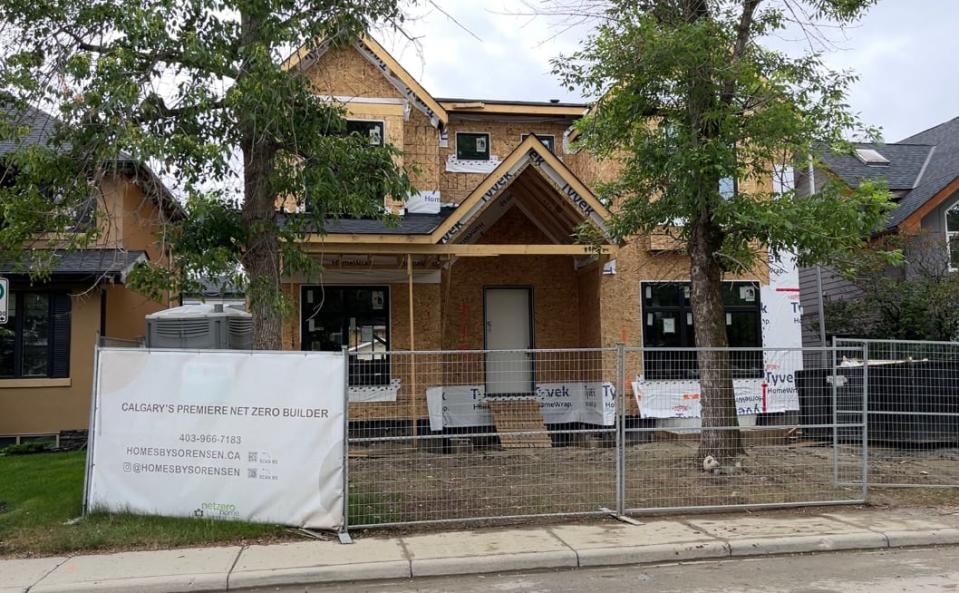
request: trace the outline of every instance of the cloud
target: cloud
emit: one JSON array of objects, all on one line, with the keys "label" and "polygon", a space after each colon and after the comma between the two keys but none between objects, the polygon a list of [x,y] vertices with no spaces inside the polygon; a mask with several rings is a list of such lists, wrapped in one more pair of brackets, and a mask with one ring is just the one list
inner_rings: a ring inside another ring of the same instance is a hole
[{"label": "cloud", "polygon": [[[418,39],[417,45],[397,33],[380,40],[434,96],[449,97],[529,100],[582,100],[578,93],[565,90],[551,71],[550,59],[575,50],[589,31],[580,26],[564,32],[564,23],[545,17],[530,17],[528,5],[519,0],[437,0],[440,6],[479,39],[473,37],[430,4],[420,4],[407,23],[407,32]],[[836,45],[824,54],[825,63],[836,69],[851,69],[861,77],[851,90],[849,98],[853,110],[859,112],[866,124],[882,127],[888,140],[897,140],[959,115],[959,85],[954,76],[956,70],[955,25],[959,20],[959,2],[936,0],[913,0],[906,2],[879,2],[859,24],[841,33],[829,33]],[[808,45],[793,31],[792,40],[778,39],[767,40],[774,47],[797,54],[808,50]]]}]

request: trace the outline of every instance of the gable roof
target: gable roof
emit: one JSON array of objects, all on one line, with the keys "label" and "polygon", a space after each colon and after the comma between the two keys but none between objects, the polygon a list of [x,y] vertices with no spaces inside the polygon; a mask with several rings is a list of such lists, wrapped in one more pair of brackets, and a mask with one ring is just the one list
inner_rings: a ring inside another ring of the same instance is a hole
[{"label": "gable roof", "polygon": [[[359,54],[375,66],[392,85],[418,109],[424,113],[436,127],[445,126],[449,120],[449,116],[445,108],[423,88],[418,81],[374,39],[368,35],[363,35],[352,44]],[[296,68],[303,71],[314,65],[330,48],[329,42],[323,42],[310,49],[306,43],[298,49],[281,64],[284,69]]]},{"label": "gable roof", "polygon": [[[26,133],[15,138],[0,137],[0,158],[24,147],[49,144],[57,128],[61,123],[59,119],[44,111],[32,106],[14,106],[8,101],[0,101],[0,117],[16,128],[26,128]],[[180,217],[185,215],[184,208],[150,167],[122,151],[114,162],[118,171],[128,176],[130,180],[173,216]]]},{"label": "gable roof", "polygon": [[534,135],[530,135],[505,158],[466,198],[451,216],[431,233],[435,243],[449,243],[475,219],[518,178],[523,171],[531,167],[537,170],[557,194],[561,196],[587,220],[605,233],[605,223],[611,214],[587,186]]},{"label": "gable roof", "polygon": [[904,225],[917,226],[923,216],[942,201],[959,189],[959,118],[955,118],[895,143],[883,144],[857,143],[856,148],[871,148],[878,151],[890,161],[888,166],[868,166],[852,155],[830,155],[823,158],[824,164],[843,181],[853,187],[857,186],[862,180],[884,178],[892,191],[898,194],[898,206],[890,215],[886,227],[892,229]]},{"label": "gable roof", "polygon": [[889,160],[888,165],[868,165],[855,156],[846,154],[838,155],[828,155],[823,158],[824,163],[828,165],[830,170],[851,186],[856,186],[862,181],[881,177],[885,179],[890,190],[911,190],[915,188],[928,158],[934,147],[923,144],[908,144],[898,143],[894,144],[854,143],[856,149],[870,149],[878,152]]}]

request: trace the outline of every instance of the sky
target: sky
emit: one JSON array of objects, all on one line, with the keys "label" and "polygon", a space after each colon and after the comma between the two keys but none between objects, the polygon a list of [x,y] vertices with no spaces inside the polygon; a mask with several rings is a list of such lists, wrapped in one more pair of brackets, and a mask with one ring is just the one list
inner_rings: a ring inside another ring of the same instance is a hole
[{"label": "sky", "polygon": [[[399,34],[379,35],[380,41],[436,97],[530,100],[582,100],[578,94],[564,89],[551,72],[550,59],[575,50],[589,31],[584,27],[567,28],[565,23],[544,16],[530,16],[530,7],[520,0],[435,0],[441,11],[424,1],[411,10],[405,29],[416,44]],[[867,125],[879,127],[886,141],[893,142],[959,115],[959,46],[956,31],[959,20],[959,0],[880,0],[861,22],[843,32],[830,32],[831,46],[823,58],[832,69],[854,71],[860,78],[850,91],[849,103]],[[797,55],[809,47],[797,34],[788,34],[766,41],[773,46]]]}]

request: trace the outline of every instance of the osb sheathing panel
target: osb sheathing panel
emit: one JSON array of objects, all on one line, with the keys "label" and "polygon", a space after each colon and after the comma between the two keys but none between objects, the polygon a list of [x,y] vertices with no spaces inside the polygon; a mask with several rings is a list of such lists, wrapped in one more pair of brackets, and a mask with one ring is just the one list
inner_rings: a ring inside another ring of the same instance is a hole
[{"label": "osb sheathing panel", "polygon": [[306,74],[312,82],[316,93],[323,95],[351,97],[386,98],[403,98],[402,94],[390,83],[376,67],[359,54],[355,48],[350,47],[331,48],[306,70]]},{"label": "osb sheathing panel", "polygon": [[569,119],[543,120],[524,118],[505,118],[498,120],[485,118],[465,119],[461,117],[451,119],[448,128],[448,148],[439,148],[441,197],[444,203],[461,203],[469,194],[487,175],[480,173],[456,173],[446,172],[445,165],[448,155],[456,155],[456,132],[490,133],[490,154],[504,160],[521,142],[521,134],[532,133],[544,135],[553,135],[555,139],[556,155],[563,161],[566,157],[562,147],[563,135],[569,124]]},{"label": "osb sheathing panel", "polygon": [[[579,286],[571,256],[501,256],[478,258],[459,258],[444,275],[443,309],[446,313],[442,343],[444,349],[461,350],[478,350],[484,348],[484,289],[499,287],[532,287],[533,341],[536,348],[576,348],[581,346],[579,312]],[[549,243],[548,239],[514,206],[480,238],[482,243],[496,244],[511,243]],[[581,363],[572,355],[543,355],[537,367],[536,380],[540,382],[571,380]],[[482,361],[456,369],[457,375],[448,375],[449,384],[474,384],[484,382]]]},{"label": "osb sheathing panel", "polygon": [[440,190],[440,181],[439,132],[437,128],[433,127],[425,115],[417,109],[411,109],[409,120],[405,122],[402,149],[407,170],[411,177],[414,187],[420,190]]}]

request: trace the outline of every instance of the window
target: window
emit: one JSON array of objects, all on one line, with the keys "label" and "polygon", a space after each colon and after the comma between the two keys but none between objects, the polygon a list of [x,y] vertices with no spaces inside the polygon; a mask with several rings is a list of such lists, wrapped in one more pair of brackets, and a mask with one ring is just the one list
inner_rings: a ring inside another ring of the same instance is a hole
[{"label": "window", "polygon": [[855,151],[856,157],[863,163],[870,166],[885,166],[889,164],[889,160],[876,150],[867,148],[857,148]]},{"label": "window", "polygon": [[[643,283],[644,346],[652,348],[687,348],[696,346],[692,309],[690,301],[690,285],[686,283]],[[758,283],[752,282],[731,282],[723,284],[723,298],[725,306],[727,337],[731,347],[761,347],[761,312]],[[695,379],[699,376],[695,352],[667,351],[653,351],[644,354],[644,370],[647,379]],[[763,377],[762,351],[758,351],[734,352],[730,356],[734,378]]]},{"label": "window", "polygon": [[354,386],[383,385],[390,383],[390,371],[387,353],[389,349],[389,313],[388,286],[304,286],[301,293],[302,323],[301,350],[314,351],[341,351],[345,345],[350,353],[349,383]]},{"label": "window", "polygon": [[[550,152],[555,154],[555,136],[551,135],[546,135],[536,134],[536,137],[548,148]],[[522,133],[521,136],[521,141],[524,141],[532,134],[528,133]]]},{"label": "window", "polygon": [[346,129],[348,134],[357,134],[362,137],[369,138],[369,144],[372,146],[382,146],[384,143],[384,123],[381,121],[359,120],[347,120],[347,125]]},{"label": "window", "polygon": [[490,136],[486,133],[456,133],[456,156],[458,160],[490,160]]},{"label": "window", "polygon": [[948,254],[949,258],[949,269],[954,270],[959,269],[959,202],[958,202],[946,210],[945,222]]},{"label": "window", "polygon": [[69,376],[70,296],[64,293],[26,292],[11,292],[8,307],[8,322],[0,328],[0,378],[63,378]]}]

